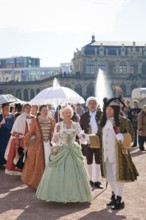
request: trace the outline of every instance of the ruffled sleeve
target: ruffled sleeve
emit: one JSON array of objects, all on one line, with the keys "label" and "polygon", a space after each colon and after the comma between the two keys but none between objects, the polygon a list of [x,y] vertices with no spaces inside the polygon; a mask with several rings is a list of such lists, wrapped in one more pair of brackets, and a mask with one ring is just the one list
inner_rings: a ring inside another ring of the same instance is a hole
[{"label": "ruffled sleeve", "polygon": [[[55,126],[53,135],[51,143],[53,146],[54,147],[55,146],[59,146],[61,144],[61,140],[60,135],[62,132],[62,128],[61,123],[57,123]],[[57,131],[57,127],[60,126],[60,128],[59,132]]]},{"label": "ruffled sleeve", "polygon": [[85,134],[83,129],[82,131],[80,124],[78,123],[80,122],[76,122],[75,125],[76,134],[79,138],[79,140],[81,144],[86,144],[84,145],[88,144],[89,140],[89,138],[88,134]]}]

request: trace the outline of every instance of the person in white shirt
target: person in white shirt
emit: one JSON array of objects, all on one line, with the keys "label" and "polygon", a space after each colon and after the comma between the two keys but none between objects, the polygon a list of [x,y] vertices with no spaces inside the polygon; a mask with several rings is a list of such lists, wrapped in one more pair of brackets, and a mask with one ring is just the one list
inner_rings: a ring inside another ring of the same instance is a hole
[{"label": "person in white shirt", "polygon": [[[102,176],[106,178],[112,190],[112,194],[111,201],[106,205],[111,207],[114,211],[115,210],[124,208],[125,204],[123,198],[124,182],[131,182],[136,180],[138,175],[136,168],[133,163],[128,149],[131,145],[132,140],[133,136],[133,131],[131,126],[131,122],[127,118],[120,115],[120,106],[121,100],[118,98],[113,98],[109,100],[106,100],[103,113],[101,120],[99,132],[100,139],[101,143],[102,153],[102,159],[103,159],[101,168],[102,172]],[[129,136],[131,141],[128,141],[125,146],[126,136]]]},{"label": "person in white shirt", "polygon": [[[82,152],[85,157],[86,155],[87,162],[87,166],[89,178],[90,183],[91,187],[95,187],[98,188],[103,189],[103,187],[100,181],[101,171],[100,162],[101,164],[101,152],[99,146],[98,147],[95,143],[94,147],[91,143],[86,144],[88,145],[82,145]],[[80,124],[85,133],[96,137],[98,130],[98,124],[100,120],[102,112],[99,110],[98,109],[98,103],[96,98],[94,97],[89,97],[86,101],[86,106],[88,107],[88,111],[82,114],[80,118]],[[93,177],[93,165],[95,168],[95,180]],[[95,166],[94,164],[95,161]]]}]

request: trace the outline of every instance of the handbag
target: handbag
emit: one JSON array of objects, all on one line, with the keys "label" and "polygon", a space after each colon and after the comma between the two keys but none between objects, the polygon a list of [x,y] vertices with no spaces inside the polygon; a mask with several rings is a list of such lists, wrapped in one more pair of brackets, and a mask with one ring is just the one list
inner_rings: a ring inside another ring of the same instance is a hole
[{"label": "handbag", "polygon": [[27,154],[26,153],[25,151],[24,153],[24,148],[20,146],[19,146],[17,151],[19,156],[19,159],[16,164],[16,167],[20,169],[23,169]]},{"label": "handbag", "polygon": [[56,146],[52,147],[52,149],[51,154],[55,156],[59,153],[59,147]]},{"label": "handbag", "polygon": [[131,148],[132,141],[132,137],[131,137],[130,133],[123,133],[124,139],[122,143],[122,147],[126,149]]},{"label": "handbag", "polygon": [[96,149],[100,148],[100,146],[99,137],[95,134],[89,134],[89,138],[90,142],[89,147],[92,148],[98,148]]}]

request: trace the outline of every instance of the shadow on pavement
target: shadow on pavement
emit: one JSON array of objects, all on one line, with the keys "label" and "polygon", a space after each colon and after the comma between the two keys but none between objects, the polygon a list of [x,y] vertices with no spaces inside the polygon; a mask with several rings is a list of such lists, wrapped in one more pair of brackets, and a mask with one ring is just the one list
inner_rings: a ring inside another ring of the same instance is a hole
[{"label": "shadow on pavement", "polygon": [[[15,220],[13,219],[21,220],[25,219],[26,220],[56,220],[62,217],[78,212],[82,211],[86,209],[89,209],[90,205],[89,203],[72,203],[64,204],[60,203],[48,202],[36,199],[35,191],[31,189],[26,186],[21,182],[20,177],[9,176],[5,176],[4,172],[0,172],[1,183],[0,192],[0,219]],[[15,212],[15,218],[11,216],[13,215],[11,214]],[[3,218],[4,215],[7,218]],[[6,181],[7,178],[7,183]]]},{"label": "shadow on pavement", "polygon": [[116,215],[117,211],[112,211],[108,208],[107,208],[100,210],[100,211],[88,213],[86,216],[80,218],[79,220],[98,220],[96,219],[101,220],[122,220],[126,219],[126,216],[122,215]]},{"label": "shadow on pavement", "polygon": [[140,152],[142,151],[135,151],[137,152],[132,152],[131,155],[132,157],[141,156],[144,154],[146,154],[146,151]]}]

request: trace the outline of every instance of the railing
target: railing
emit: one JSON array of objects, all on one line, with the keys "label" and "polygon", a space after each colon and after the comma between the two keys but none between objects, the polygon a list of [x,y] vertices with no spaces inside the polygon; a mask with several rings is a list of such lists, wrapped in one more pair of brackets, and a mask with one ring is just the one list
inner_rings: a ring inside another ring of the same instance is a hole
[{"label": "railing", "polygon": [[[97,75],[98,74],[91,74],[79,73],[73,74],[57,73],[59,74],[52,75],[42,79],[31,80],[27,81],[18,81],[13,80],[4,82],[0,82],[0,85],[4,85],[5,84],[9,85],[20,84],[18,85],[25,84],[37,84],[39,82],[43,82],[41,83],[48,81],[52,81],[55,77],[59,79],[79,79],[83,80],[92,79],[96,79]],[[127,79],[127,80],[131,79],[136,79],[140,78],[141,80],[146,79],[146,75],[142,74],[135,74],[129,73],[131,74],[105,74],[105,75],[109,80],[114,79]]]}]

